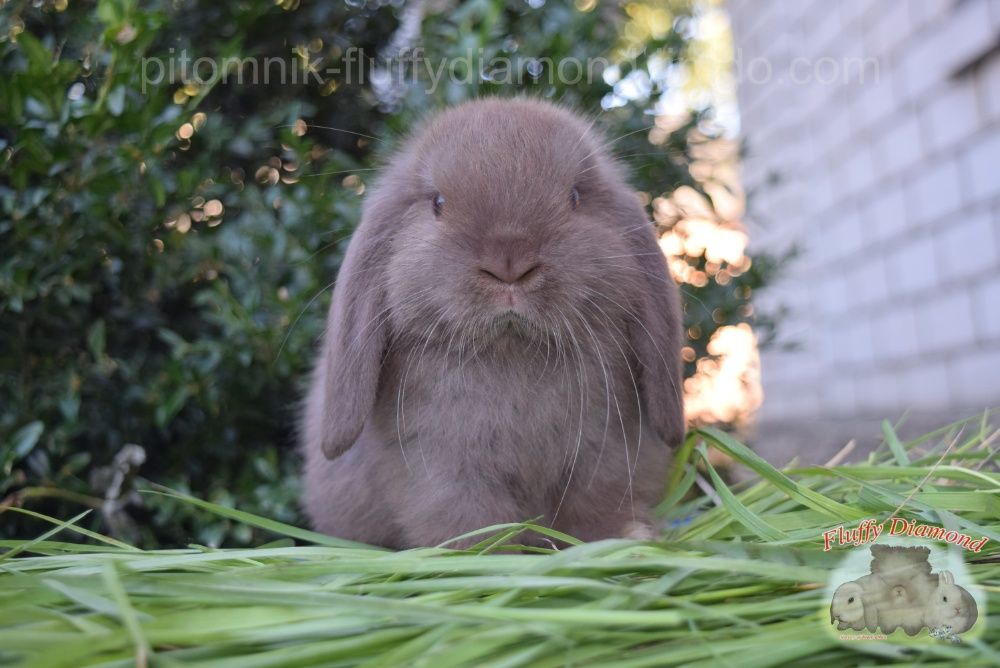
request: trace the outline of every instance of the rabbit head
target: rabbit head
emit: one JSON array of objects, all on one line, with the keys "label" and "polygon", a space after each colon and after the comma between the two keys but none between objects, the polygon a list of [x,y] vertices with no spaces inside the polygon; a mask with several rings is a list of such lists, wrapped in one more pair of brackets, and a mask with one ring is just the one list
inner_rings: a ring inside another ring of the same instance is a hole
[{"label": "rabbit head", "polygon": [[325,455],[335,458],[354,443],[375,401],[383,351],[394,341],[505,359],[537,346],[558,353],[608,327],[607,322],[623,322],[626,345],[635,355],[644,416],[664,442],[678,443],[683,432],[680,395],[680,361],[668,352],[681,333],[676,291],[661,289],[670,276],[641,202],[588,124],[575,114],[550,103],[525,99],[485,99],[444,110],[429,122],[393,157],[367,199],[361,223],[349,246],[335,290],[320,379],[327,384],[321,432]]},{"label": "rabbit head", "polygon": [[943,571],[938,574],[938,586],[927,601],[924,620],[926,625],[933,630],[948,626],[955,633],[961,633],[966,631],[974,625],[978,617],[978,610],[975,600],[967,590],[955,584],[954,575],[948,571]]},{"label": "rabbit head", "polygon": [[865,593],[861,585],[854,581],[841,584],[834,593],[830,608],[831,625],[836,622],[839,629],[852,628],[859,630],[865,627],[865,610],[863,600]]}]

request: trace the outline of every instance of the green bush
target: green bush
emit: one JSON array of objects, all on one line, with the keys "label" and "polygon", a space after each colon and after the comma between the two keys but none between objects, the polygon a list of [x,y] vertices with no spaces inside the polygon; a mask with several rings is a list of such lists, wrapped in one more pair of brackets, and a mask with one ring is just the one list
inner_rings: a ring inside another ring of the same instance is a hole
[{"label": "green bush", "polygon": [[[512,85],[477,77],[427,91],[426,81],[408,81],[390,95],[377,95],[369,82],[327,73],[353,45],[373,56],[401,34],[399,17],[419,2],[240,3],[103,0],[96,2],[14,1],[3,4],[0,40],[0,434],[3,500],[65,517],[81,504],[99,508],[94,524],[145,545],[247,543],[252,531],[159,497],[138,501],[130,491],[151,481],[285,521],[298,520],[294,421],[296,406],[345,241],[357,218],[365,181],[379,158],[425,111],[475,95],[524,93],[551,97],[593,112],[611,89],[602,78],[569,86],[531,75]],[[680,22],[633,54],[622,49],[618,31],[632,19],[617,4],[472,1],[433,5],[412,45],[423,47],[428,59],[508,56],[523,72],[539,68],[527,57],[605,57],[628,71],[645,68],[652,53],[683,60],[688,42]],[[153,56],[165,63],[180,56],[283,61],[324,71],[324,83],[300,75],[297,84],[240,85],[177,71],[157,82]],[[701,356],[713,328],[749,319],[742,305],[771,269],[765,260],[724,286],[686,287],[695,304],[686,317],[704,331],[692,344]],[[663,144],[664,157],[634,165],[634,182],[654,196],[693,182],[685,161],[695,117]],[[646,110],[661,90],[654,88],[647,97],[605,113],[610,136],[627,135],[615,146],[621,154],[649,153]],[[6,515],[0,535],[35,535],[39,527]],[[682,20],[695,10],[685,2],[674,2],[674,17]]]}]

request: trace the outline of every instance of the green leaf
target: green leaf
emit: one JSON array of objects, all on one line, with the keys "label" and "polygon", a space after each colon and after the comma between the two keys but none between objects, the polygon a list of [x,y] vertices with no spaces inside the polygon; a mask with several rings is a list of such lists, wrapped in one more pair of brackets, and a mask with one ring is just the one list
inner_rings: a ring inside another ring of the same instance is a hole
[{"label": "green leaf", "polygon": [[352,541],[340,539],[261,517],[246,512],[216,504],[163,488],[162,490],[142,490],[148,494],[156,494],[172,498],[179,499],[217,515],[245,523],[277,534],[287,536],[319,545],[347,547],[359,547],[378,551],[379,548]]},{"label": "green leaf", "polygon": [[97,15],[99,19],[109,27],[115,27],[124,21],[125,17],[125,3],[121,0],[99,0],[97,4]]},{"label": "green leaf", "polygon": [[897,463],[901,466],[908,466],[910,461],[892,426],[887,419],[882,421],[882,430],[886,441]]},{"label": "green leaf", "polygon": [[146,666],[152,652],[150,644],[146,638],[137,614],[130,602],[127,593],[122,585],[114,562],[107,562],[104,567],[103,578],[106,587],[110,592],[118,608],[120,616],[126,627],[135,647],[135,660],[137,666]]},{"label": "green leaf", "polygon": [[789,538],[784,532],[772,526],[765,520],[749,510],[743,505],[719,476],[709,461],[708,453],[703,444],[698,449],[704,464],[711,478],[715,489],[726,508],[732,515],[734,519],[762,539],[773,541],[782,541]]},{"label": "green leaf", "polygon": [[180,412],[191,395],[191,391],[188,385],[183,385],[178,387],[164,400],[159,403],[155,410],[155,418],[157,425],[164,427]]},{"label": "green leaf", "polygon": [[25,31],[17,34],[17,44],[24,53],[28,60],[29,64],[40,71],[48,71],[52,65],[53,57],[49,51],[35,36],[30,33]]},{"label": "green leaf", "polygon": [[8,454],[8,464],[24,458],[31,452],[38,442],[44,430],[44,422],[37,420],[26,425],[17,431],[10,440],[10,450]]},{"label": "green leaf", "polygon": [[714,428],[701,428],[694,431],[706,439],[710,443],[763,477],[789,497],[831,517],[839,520],[862,519],[866,516],[865,512],[830,499],[794,481],[758,455],[726,433]]},{"label": "green leaf", "polygon": [[95,322],[91,327],[88,333],[87,340],[90,352],[95,361],[99,361],[104,358],[105,354],[106,338],[105,320],[101,319]]},{"label": "green leaf", "polygon": [[69,526],[74,524],[91,512],[87,510],[68,520],[60,524],[32,540],[24,542],[11,549],[0,556],[0,562],[4,561],[24,551],[31,551],[34,546],[47,540]]}]

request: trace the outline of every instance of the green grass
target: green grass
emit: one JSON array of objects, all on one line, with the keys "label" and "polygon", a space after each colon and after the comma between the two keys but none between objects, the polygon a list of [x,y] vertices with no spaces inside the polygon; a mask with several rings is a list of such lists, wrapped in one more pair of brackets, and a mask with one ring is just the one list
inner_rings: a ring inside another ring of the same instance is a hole
[{"label": "green grass", "polygon": [[[923,665],[1000,665],[1000,487],[996,435],[985,416],[903,443],[886,423],[884,445],[862,464],[776,469],[734,439],[714,430],[693,431],[681,451],[660,512],[667,532],[656,542],[612,540],[529,554],[505,553],[497,547],[532,525],[493,526],[479,546],[464,553],[440,548],[392,552],[346,542],[183,496],[204,510],[274,533],[277,541],[252,549],[214,549],[192,546],[182,549],[143,551],[75,526],[82,516],[53,523],[52,530],[32,540],[0,541],[0,665],[51,666],[187,665],[242,668],[273,666],[623,666],[704,665],[708,666],[849,665],[895,661]],[[823,552],[821,531],[868,517],[884,519],[896,514],[991,538],[982,554],[970,555],[969,576],[989,598],[978,628],[959,645],[896,633],[884,640],[843,642],[828,621],[826,583],[846,551]],[[756,481],[728,486],[706,458],[713,447],[759,475]]]}]

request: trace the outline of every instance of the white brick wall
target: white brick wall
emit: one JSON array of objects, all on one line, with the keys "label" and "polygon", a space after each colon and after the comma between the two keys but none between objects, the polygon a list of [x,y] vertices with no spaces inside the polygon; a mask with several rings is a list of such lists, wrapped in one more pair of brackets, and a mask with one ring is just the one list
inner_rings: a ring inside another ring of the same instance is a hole
[{"label": "white brick wall", "polygon": [[[985,276],[998,267],[998,247],[995,237],[992,213],[988,210],[972,211],[966,216],[956,217],[950,224],[936,231],[936,243],[939,247],[942,261],[942,276],[944,280],[974,280],[978,277]],[[1000,310],[1000,301],[995,305]]]},{"label": "white brick wall", "polygon": [[[830,439],[846,439],[854,428],[871,430],[874,418],[896,418],[907,411],[941,420],[1000,406],[1000,0],[848,0],[840,1],[730,0],[743,131],[750,153],[743,169],[747,188],[760,193],[750,203],[751,246],[769,250],[795,243],[803,252],[778,283],[765,292],[761,305],[786,304],[794,312],[783,328],[783,340],[798,343],[797,350],[773,349],[762,354],[765,399],[760,418],[761,434],[800,433],[811,424],[830,428]],[[769,80],[749,76],[764,71],[761,61],[770,64]],[[778,187],[765,185],[772,172],[781,175]]]}]

